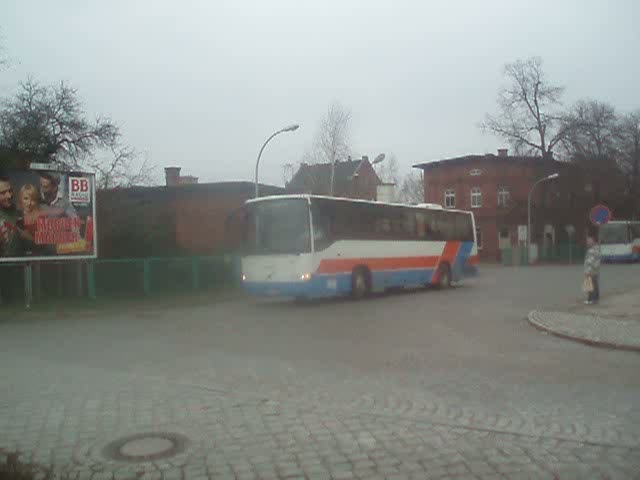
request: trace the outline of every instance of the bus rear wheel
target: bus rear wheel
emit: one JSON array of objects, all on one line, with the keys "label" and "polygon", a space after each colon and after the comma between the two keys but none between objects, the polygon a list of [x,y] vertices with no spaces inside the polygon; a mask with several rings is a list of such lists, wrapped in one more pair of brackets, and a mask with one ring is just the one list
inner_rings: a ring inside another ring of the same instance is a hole
[{"label": "bus rear wheel", "polygon": [[362,299],[369,295],[371,289],[370,284],[370,280],[368,272],[365,268],[355,268],[352,274],[352,295],[353,299],[358,300]]},{"label": "bus rear wheel", "polygon": [[438,269],[438,280],[436,285],[438,289],[447,289],[451,287],[451,281],[452,283],[451,275],[451,271],[449,265],[445,263],[440,265]]}]

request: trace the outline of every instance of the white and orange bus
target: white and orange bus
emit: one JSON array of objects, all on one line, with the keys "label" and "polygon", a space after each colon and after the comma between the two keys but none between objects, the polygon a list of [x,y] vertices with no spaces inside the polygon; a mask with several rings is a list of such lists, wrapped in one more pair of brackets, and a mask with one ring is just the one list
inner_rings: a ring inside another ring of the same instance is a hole
[{"label": "white and orange bus", "polygon": [[424,205],[417,206],[308,195],[286,195],[259,198],[247,201],[248,219],[248,235],[247,250],[242,260],[242,277],[245,290],[250,294],[258,296],[279,296],[305,298],[341,296],[365,297],[370,293],[392,288],[434,285],[445,288],[465,275],[476,273],[478,261],[474,218],[472,212],[444,210],[440,206]]}]

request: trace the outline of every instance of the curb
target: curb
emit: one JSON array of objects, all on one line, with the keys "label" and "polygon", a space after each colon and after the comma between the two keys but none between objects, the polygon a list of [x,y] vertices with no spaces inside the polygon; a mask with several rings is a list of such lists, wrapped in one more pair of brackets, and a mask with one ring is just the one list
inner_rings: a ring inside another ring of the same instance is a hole
[{"label": "curb", "polygon": [[544,332],[549,333],[557,337],[594,347],[612,349],[626,351],[640,352],[640,346],[635,346],[591,339],[572,335],[562,332],[557,331],[547,326],[537,322],[532,317],[535,312],[542,313],[536,310],[528,312],[527,319],[528,323],[538,330]]}]

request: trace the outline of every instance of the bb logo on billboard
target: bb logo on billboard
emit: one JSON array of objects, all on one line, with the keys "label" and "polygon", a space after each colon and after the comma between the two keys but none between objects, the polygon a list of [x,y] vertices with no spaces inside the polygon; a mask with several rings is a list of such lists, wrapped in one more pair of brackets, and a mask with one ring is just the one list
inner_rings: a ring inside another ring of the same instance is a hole
[{"label": "bb logo on billboard", "polygon": [[91,203],[91,195],[89,179],[84,177],[69,177],[69,198],[71,202],[80,203]]}]

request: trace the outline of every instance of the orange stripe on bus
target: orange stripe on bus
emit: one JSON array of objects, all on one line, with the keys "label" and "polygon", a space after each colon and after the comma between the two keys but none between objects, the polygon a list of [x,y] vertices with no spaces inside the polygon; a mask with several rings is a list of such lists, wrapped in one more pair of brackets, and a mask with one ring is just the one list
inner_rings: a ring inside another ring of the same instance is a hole
[{"label": "orange stripe on bus", "polygon": [[457,255],[461,244],[461,242],[457,241],[448,241],[445,245],[441,258],[441,262],[447,262],[451,265],[453,265],[455,261]]},{"label": "orange stripe on bus", "polygon": [[428,269],[435,268],[439,259],[438,255],[429,257],[401,257],[379,258],[360,258],[328,259],[322,260],[317,271],[318,274],[327,274],[351,272],[355,266],[364,265],[373,271],[386,270],[419,269],[419,268]]}]

